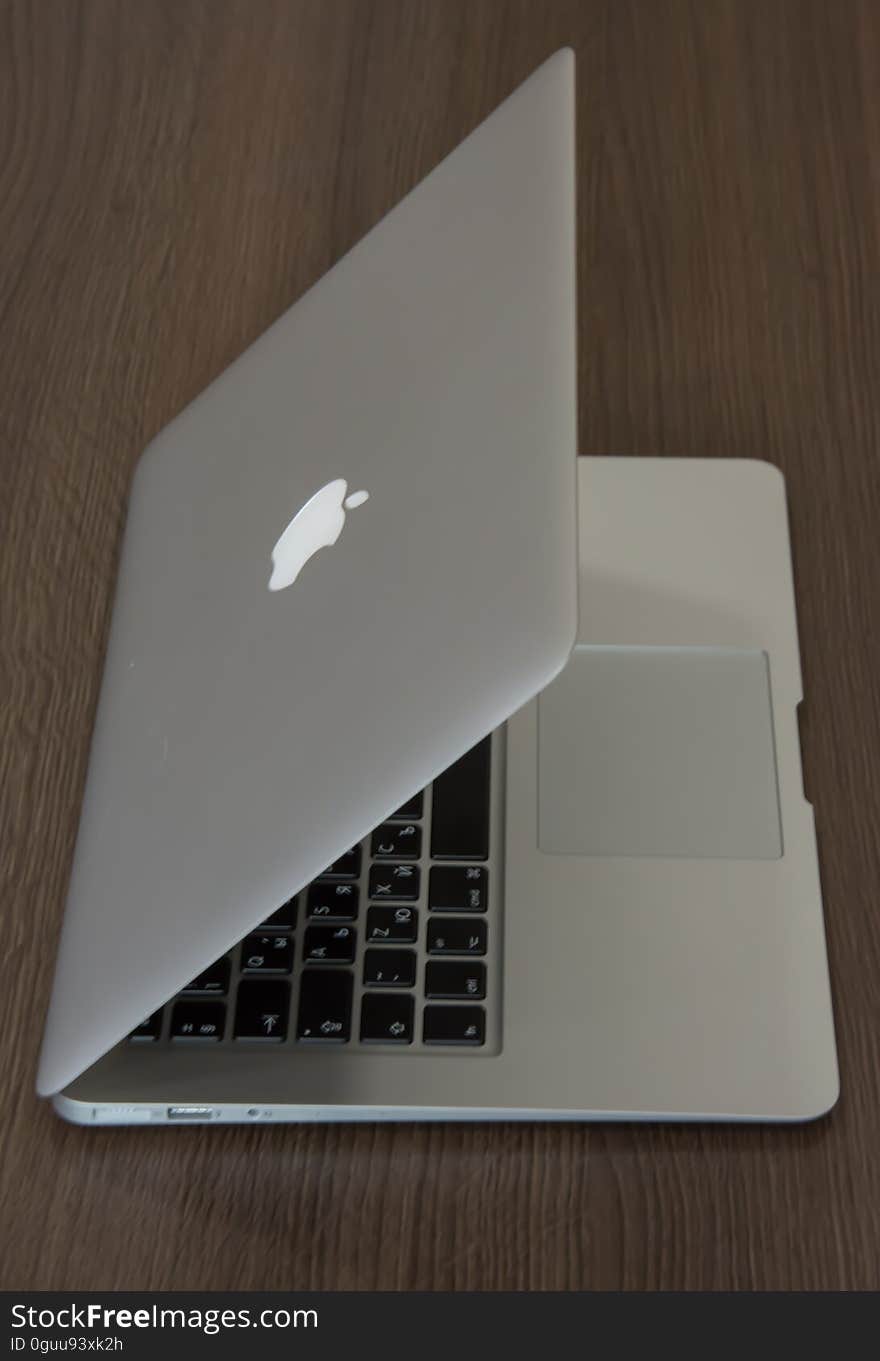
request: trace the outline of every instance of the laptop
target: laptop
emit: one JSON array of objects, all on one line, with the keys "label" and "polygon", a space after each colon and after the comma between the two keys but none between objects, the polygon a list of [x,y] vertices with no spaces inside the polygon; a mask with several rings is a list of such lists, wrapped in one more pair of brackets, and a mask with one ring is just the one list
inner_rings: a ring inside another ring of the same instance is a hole
[{"label": "laptop", "polygon": [[828,1110],[838,1090],[813,813],[803,793],[797,722],[801,685],[784,488],[778,472],[758,460],[576,458],[574,59],[566,50],[555,54],[149,446],[134,475],[100,701],[37,1084],[63,1117],[82,1124],[491,1119],[804,1120]]}]

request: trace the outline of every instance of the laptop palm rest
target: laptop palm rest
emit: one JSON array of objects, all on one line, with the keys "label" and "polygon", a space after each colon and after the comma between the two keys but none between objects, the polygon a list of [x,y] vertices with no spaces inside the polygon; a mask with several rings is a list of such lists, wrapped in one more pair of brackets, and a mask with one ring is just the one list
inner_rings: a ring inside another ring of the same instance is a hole
[{"label": "laptop palm rest", "polygon": [[687,647],[578,647],[558,679],[541,695],[538,705],[538,839],[541,852],[560,855],[772,859],[783,854],[767,654],[759,649]]}]

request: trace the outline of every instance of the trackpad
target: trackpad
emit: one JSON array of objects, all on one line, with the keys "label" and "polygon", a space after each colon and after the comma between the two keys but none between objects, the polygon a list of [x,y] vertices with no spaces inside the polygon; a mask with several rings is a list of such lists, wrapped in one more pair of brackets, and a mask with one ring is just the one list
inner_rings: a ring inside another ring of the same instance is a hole
[{"label": "trackpad", "polygon": [[562,673],[539,697],[539,849],[555,855],[771,859],[782,854],[768,659],[763,651],[716,648],[577,648]]}]

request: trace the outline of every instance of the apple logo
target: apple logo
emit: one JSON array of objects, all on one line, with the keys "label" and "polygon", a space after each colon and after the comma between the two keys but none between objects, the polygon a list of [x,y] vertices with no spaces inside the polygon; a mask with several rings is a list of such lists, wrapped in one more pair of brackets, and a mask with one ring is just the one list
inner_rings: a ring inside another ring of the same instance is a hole
[{"label": "apple logo", "polygon": [[320,549],[335,544],[340,535],[346,519],[346,510],[353,510],[366,502],[370,495],[365,489],[346,495],[347,483],[345,479],[334,479],[319,490],[304,504],[287,526],[276,543],[271,553],[272,571],[268,585],[269,590],[275,592],[285,589],[294,583],[308,560]]}]

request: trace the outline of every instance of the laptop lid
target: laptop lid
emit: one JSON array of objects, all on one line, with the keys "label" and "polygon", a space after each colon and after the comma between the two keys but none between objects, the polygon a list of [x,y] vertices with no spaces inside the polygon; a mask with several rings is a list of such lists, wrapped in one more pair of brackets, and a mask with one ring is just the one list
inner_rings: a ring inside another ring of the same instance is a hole
[{"label": "laptop lid", "polygon": [[42,1094],[58,1091],[405,800],[541,689],[565,663],[575,639],[577,609],[573,55],[554,55],[168,427],[147,448],[134,477],[84,801],[38,1081]]}]

